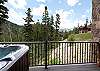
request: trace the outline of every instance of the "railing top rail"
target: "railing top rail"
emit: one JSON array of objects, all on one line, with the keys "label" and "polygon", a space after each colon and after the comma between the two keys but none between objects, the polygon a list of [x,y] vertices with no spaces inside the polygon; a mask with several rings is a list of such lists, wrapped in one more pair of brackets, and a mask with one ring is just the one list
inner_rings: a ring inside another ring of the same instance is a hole
[{"label": "railing top rail", "polygon": [[[48,43],[98,43],[100,42],[92,41],[48,41]],[[37,41],[33,42],[0,42],[0,44],[36,44],[45,43],[45,41]]]},{"label": "railing top rail", "polygon": [[39,41],[41,42],[0,42],[0,44],[33,44],[40,43],[44,43],[44,40],[43,42]]},{"label": "railing top rail", "polygon": [[92,41],[49,41],[47,42],[56,43],[98,43],[100,42]]}]

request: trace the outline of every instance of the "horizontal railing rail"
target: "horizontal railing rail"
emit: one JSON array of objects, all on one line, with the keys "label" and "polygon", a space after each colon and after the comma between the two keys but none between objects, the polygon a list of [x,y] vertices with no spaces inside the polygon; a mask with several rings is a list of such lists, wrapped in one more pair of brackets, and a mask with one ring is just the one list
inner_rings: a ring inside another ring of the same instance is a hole
[{"label": "horizontal railing rail", "polygon": [[25,44],[29,46],[30,47],[29,50],[29,54],[30,66],[37,66],[52,65],[57,65],[68,64],[72,64],[87,63],[96,63],[97,61],[97,46],[99,46],[99,43],[98,42],[86,41],[82,42],[84,41],[78,42],[80,41],[69,41],[71,42],[67,41],[69,42],[63,41],[47,41],[49,42],[42,41],[44,42],[39,41],[37,42],[0,42],[0,44]]},{"label": "horizontal railing rail", "polygon": [[40,42],[42,41],[39,41],[35,42],[0,42],[0,44],[31,44],[40,43],[44,43],[45,41]]},{"label": "horizontal railing rail", "polygon": [[[53,43],[54,42],[54,43],[59,42],[63,42],[68,43],[66,42],[71,43],[69,42],[75,43],[73,42],[80,43],[80,42],[83,43],[87,42],[92,43],[100,43],[96,41],[49,41],[48,40],[48,44],[49,42]],[[45,41],[36,41],[32,42],[0,42],[0,44],[6,44],[4,43],[12,44],[10,43],[14,44],[18,44],[17,43],[21,44],[26,43],[45,43]]]}]

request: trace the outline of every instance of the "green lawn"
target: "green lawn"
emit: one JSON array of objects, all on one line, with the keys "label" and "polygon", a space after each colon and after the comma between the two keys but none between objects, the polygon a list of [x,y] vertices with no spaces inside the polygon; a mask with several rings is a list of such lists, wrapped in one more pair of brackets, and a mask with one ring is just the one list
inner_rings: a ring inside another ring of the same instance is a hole
[{"label": "green lawn", "polygon": [[88,33],[84,33],[76,34],[72,34],[68,36],[68,40],[71,41],[88,41],[92,39],[92,35],[89,31]]}]

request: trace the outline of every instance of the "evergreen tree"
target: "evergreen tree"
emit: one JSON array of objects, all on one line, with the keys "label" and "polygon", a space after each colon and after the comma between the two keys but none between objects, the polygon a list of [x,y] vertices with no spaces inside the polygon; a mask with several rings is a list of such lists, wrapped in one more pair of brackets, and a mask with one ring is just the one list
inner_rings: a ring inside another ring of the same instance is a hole
[{"label": "evergreen tree", "polygon": [[[7,19],[8,18],[8,15],[7,14],[8,14],[8,9],[4,5],[5,2],[7,2],[7,0],[0,0],[0,21],[2,21],[3,23],[4,19]],[[3,21],[2,20],[3,20]]]},{"label": "evergreen tree", "polygon": [[48,32],[48,27],[50,23],[50,20],[47,8],[47,6],[45,6],[45,10],[42,17],[42,23],[44,23],[44,34],[46,37],[45,36],[44,40],[48,40],[48,34],[49,30]]},{"label": "evergreen tree", "polygon": [[[8,12],[8,10],[4,5],[6,1],[7,3],[7,0],[0,0],[0,38],[2,36],[3,32],[2,24],[5,23],[5,20],[8,19],[8,14],[7,16]],[[0,39],[0,41],[1,41],[1,40]]]},{"label": "evergreen tree", "polygon": [[72,31],[74,35],[75,34],[79,34],[79,29],[76,27],[74,27]]},{"label": "evergreen tree", "polygon": [[45,23],[47,26],[49,24],[50,20],[49,14],[47,8],[47,6],[45,6],[45,11],[43,13],[42,19],[42,23]]},{"label": "evergreen tree", "polygon": [[50,20],[50,25],[53,26],[54,24],[54,18],[52,14]]},{"label": "evergreen tree", "polygon": [[41,27],[39,20],[36,22],[37,23],[33,25],[34,29],[34,35],[35,33],[34,40],[36,41],[40,41],[39,36],[40,38],[41,33],[40,35],[41,29],[40,31]]},{"label": "evergreen tree", "polygon": [[28,12],[24,12],[28,15],[27,16],[24,20],[26,20],[24,21],[28,23],[23,25],[25,26],[24,27],[25,31],[24,30],[25,41],[29,41],[27,42],[32,41],[33,41],[33,31],[32,24],[29,23],[34,21],[32,19],[33,16],[29,13],[31,13],[31,9],[29,7],[27,11]]},{"label": "evergreen tree", "polygon": [[56,18],[55,25],[56,34],[55,39],[58,40],[60,39],[58,39],[59,35],[59,31],[60,19],[60,15],[58,14],[56,14]]},{"label": "evergreen tree", "polygon": [[54,30],[55,32],[54,27],[54,19],[53,14],[50,19],[50,26],[49,31],[50,29],[50,34],[49,38],[50,36],[50,41],[53,41],[54,39]]}]

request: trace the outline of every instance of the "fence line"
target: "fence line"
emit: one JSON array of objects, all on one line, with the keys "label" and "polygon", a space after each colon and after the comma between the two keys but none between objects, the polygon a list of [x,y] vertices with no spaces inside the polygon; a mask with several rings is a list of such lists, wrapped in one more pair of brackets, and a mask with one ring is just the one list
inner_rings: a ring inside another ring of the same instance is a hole
[{"label": "fence line", "polygon": [[30,47],[29,50],[29,54],[30,66],[44,66],[46,67],[48,65],[57,65],[68,64],[72,64],[87,63],[96,63],[97,61],[97,50],[98,42],[77,42],[79,41],[73,42],[63,42],[59,41],[61,42],[55,41],[49,41],[47,42],[0,42],[0,44],[24,44],[29,46]]}]

